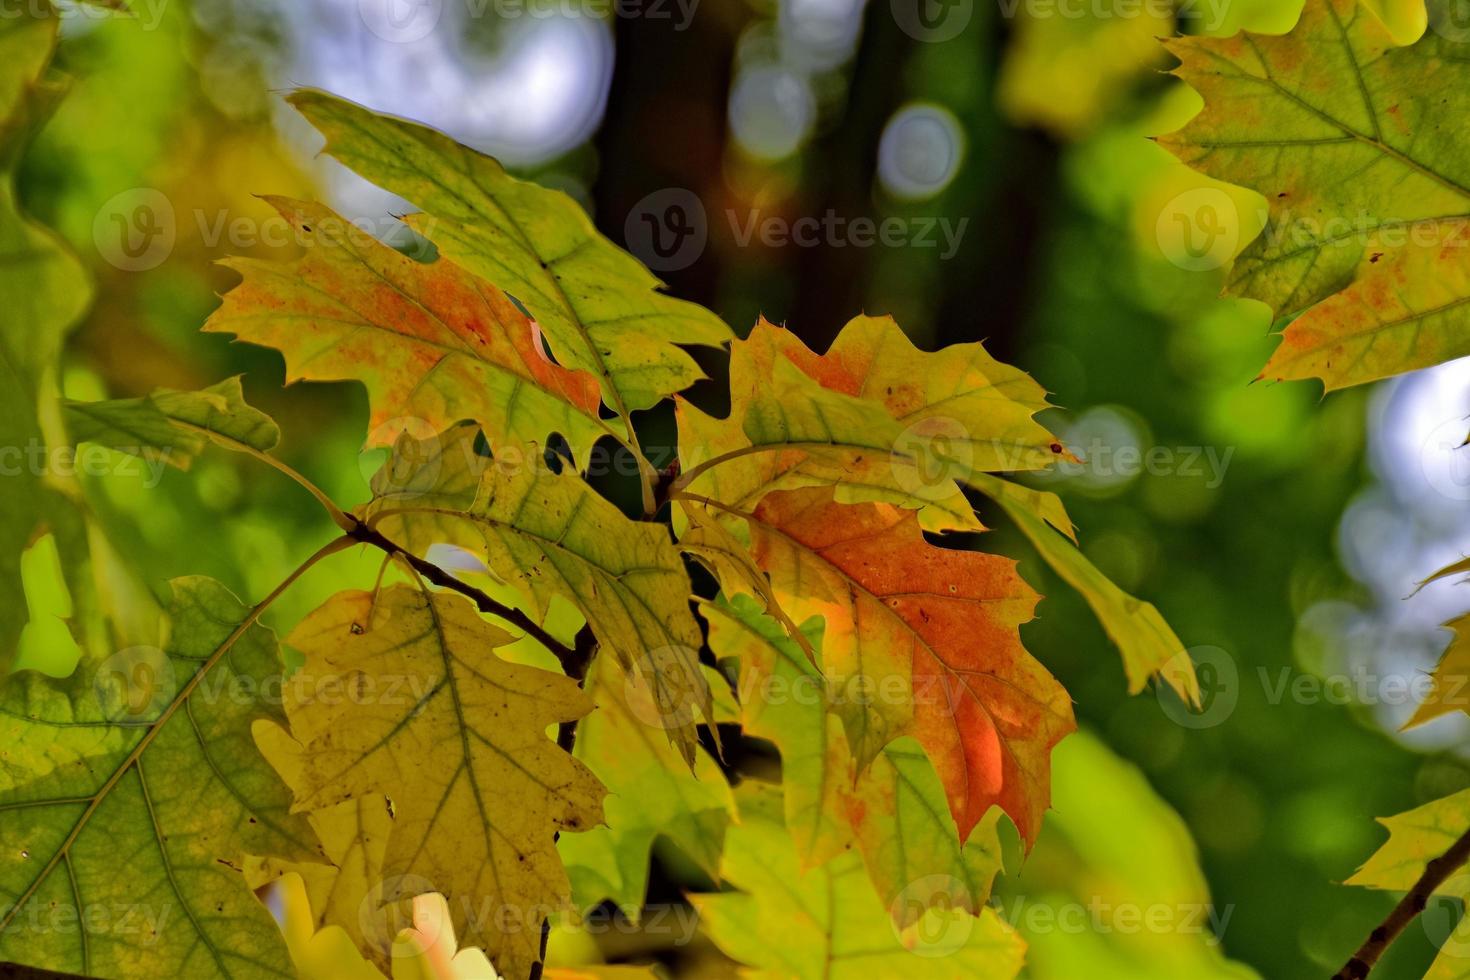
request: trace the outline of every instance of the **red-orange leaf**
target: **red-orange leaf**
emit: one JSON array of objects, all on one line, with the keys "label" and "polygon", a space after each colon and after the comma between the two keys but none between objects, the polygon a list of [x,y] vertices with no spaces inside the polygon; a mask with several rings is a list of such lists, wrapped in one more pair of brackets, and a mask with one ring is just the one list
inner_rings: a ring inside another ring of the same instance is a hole
[{"label": "red-orange leaf", "polygon": [[942,780],[962,841],[994,804],[1006,811],[1027,841],[1034,841],[1049,800],[1050,751],[1075,726],[1070,700],[1060,684],[1023,648],[1018,627],[1030,619],[1039,596],[1021,579],[1012,559],[935,547],[924,540],[915,513],[884,504],[837,504],[829,487],[771,493],[749,516],[756,560],[766,569],[783,604],[798,621],[819,614],[827,621],[822,658],[830,695],[861,768],[892,740],[910,734],[924,746]]},{"label": "red-orange leaf", "polygon": [[595,376],[556,365],[537,346],[533,323],[501,290],[443,258],[428,264],[417,262],[380,243],[321,204],[269,198],[300,236],[307,253],[297,264],[235,258],[225,263],[245,276],[205,325],[206,331],[228,331],[247,341],[276,348],[286,356],[288,380],[361,380],[369,389],[371,444],[390,446],[404,429],[421,439],[468,417],[481,424],[492,444],[543,442],[552,431],[563,433],[583,463],[597,438],[609,430],[598,414],[600,395]]}]

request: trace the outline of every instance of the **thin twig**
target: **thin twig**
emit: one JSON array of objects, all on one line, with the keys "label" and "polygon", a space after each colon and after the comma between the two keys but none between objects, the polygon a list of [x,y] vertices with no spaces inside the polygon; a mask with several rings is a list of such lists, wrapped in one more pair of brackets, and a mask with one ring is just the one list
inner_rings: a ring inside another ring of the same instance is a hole
[{"label": "thin twig", "polygon": [[1385,920],[1373,932],[1353,956],[1334,977],[1334,980],[1361,980],[1366,977],[1389,946],[1414,918],[1422,912],[1437,889],[1459,868],[1470,861],[1470,830],[1467,830],[1445,853],[1429,862],[1423,874]]},{"label": "thin twig", "polygon": [[[567,672],[580,686],[585,684],[586,676],[597,647],[597,641],[590,625],[584,625],[576,636],[575,647],[577,654],[576,663]],[[539,959],[532,966],[528,980],[542,980],[548,951],[551,928],[551,921],[549,917],[542,922]],[[562,722],[558,730],[557,744],[564,751],[570,754],[574,750],[578,721]],[[554,840],[559,839],[559,833],[554,836]]]},{"label": "thin twig", "polygon": [[404,561],[424,578],[438,586],[460,593],[475,602],[480,611],[497,616],[533,638],[554,654],[569,677],[575,669],[585,673],[586,667],[579,663],[580,655],[578,651],[556,639],[524,612],[502,603],[480,590],[458,579],[437,565],[413,554],[361,520],[349,517],[354,524],[347,532],[348,537],[381,550],[390,556]]}]

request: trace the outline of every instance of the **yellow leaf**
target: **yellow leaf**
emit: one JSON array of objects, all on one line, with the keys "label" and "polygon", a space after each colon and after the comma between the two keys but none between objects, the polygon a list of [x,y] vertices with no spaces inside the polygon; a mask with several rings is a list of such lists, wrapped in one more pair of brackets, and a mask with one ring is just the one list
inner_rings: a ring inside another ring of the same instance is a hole
[{"label": "yellow leaf", "polygon": [[456,544],[483,558],[501,579],[518,587],[532,602],[536,619],[543,619],[556,595],[569,600],[625,669],[641,673],[652,690],[669,733],[691,767],[694,761],[696,713],[713,723],[711,692],[697,662],[703,639],[689,606],[690,585],[685,569],[665,527],[631,520],[574,473],[552,470],[536,447],[516,447],[493,458],[477,450],[478,429],[462,424],[428,439],[401,438],[391,459],[373,479],[374,500],[362,510],[366,519],[389,537],[420,553],[432,543]]},{"label": "yellow leaf", "polygon": [[[1405,4],[1374,4],[1382,19],[1357,0],[1307,0],[1297,25],[1286,35],[1244,34],[1228,38],[1180,37],[1168,44],[1181,63],[1175,73],[1203,95],[1205,109],[1183,129],[1159,140],[1183,161],[1213,178],[1243,185],[1265,197],[1270,211],[1265,231],[1242,252],[1230,272],[1229,292],[1267,304],[1279,319],[1293,317],[1261,377],[1275,379],[1320,378],[1328,391],[1418,369],[1470,353],[1467,312],[1470,302],[1470,169],[1458,121],[1470,108],[1462,40],[1452,24],[1430,32],[1406,48],[1422,13]],[[1195,208],[1204,242],[1215,241],[1230,222],[1220,220],[1216,206]]]},{"label": "yellow leaf", "polygon": [[483,947],[502,972],[524,976],[539,959],[542,921],[566,902],[570,886],[553,844],[556,831],[586,829],[600,823],[603,789],[594,776],[547,737],[548,726],[581,718],[593,705],[572,680],[555,673],[505,662],[492,652],[513,638],[483,620],[465,598],[396,585],[375,596],[364,592],[340,592],[299,625],[288,641],[306,656],[299,680],[288,688],[288,714],[304,749],[296,811],[316,811],[362,797],[384,795],[391,801],[393,824],[384,861],[381,901],[392,902],[435,891],[448,897],[456,932],[469,944]]}]

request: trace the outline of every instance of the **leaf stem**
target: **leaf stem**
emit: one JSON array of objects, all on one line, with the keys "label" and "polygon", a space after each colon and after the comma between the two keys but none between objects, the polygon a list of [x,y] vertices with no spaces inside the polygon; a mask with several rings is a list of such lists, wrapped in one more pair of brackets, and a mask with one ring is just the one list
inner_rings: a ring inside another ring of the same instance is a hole
[{"label": "leaf stem", "polygon": [[353,522],[324,492],[300,472],[271,454],[209,428],[170,417],[171,424],[182,429],[198,432],[231,449],[257,459],[284,474],[305,489],[321,504],[335,524],[346,533],[352,530]]},{"label": "leaf stem", "polygon": [[714,456],[694,466],[676,478],[671,487],[671,495],[683,490],[707,471],[724,463],[752,454],[793,448],[791,444],[771,445],[761,444],[746,446]]},{"label": "leaf stem", "polygon": [[1424,872],[1411,889],[1334,977],[1334,980],[1361,980],[1367,976],[1387,949],[1415,917],[1422,912],[1437,889],[1448,879],[1451,874],[1470,860],[1470,830],[1467,830],[1445,853],[1429,862]]},{"label": "leaf stem", "polygon": [[670,494],[670,500],[685,500],[719,510],[737,517],[749,519],[754,518],[755,515],[709,497],[680,490],[676,490]]}]

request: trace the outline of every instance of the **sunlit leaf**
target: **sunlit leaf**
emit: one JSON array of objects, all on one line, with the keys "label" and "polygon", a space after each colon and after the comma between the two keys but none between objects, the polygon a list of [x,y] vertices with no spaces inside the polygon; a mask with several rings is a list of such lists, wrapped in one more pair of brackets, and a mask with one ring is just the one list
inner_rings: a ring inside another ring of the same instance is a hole
[{"label": "sunlit leaf", "polygon": [[[1184,820],[1157,792],[1138,768],[1112,751],[1100,738],[1085,729],[1060,744],[1053,759],[1054,804],[1039,842],[1019,874],[1000,878],[992,902],[1005,920],[1014,924],[1027,942],[1027,976],[1039,980],[1177,980],[1260,980],[1255,970],[1226,958],[1221,945],[1240,928],[1234,917],[1244,913],[1230,902],[1213,903],[1195,840]],[[1138,922],[1151,916],[1153,924],[1136,929]]]},{"label": "sunlit leaf", "polygon": [[1027,840],[1034,840],[1049,799],[1050,748],[1074,727],[1070,701],[1056,680],[1022,647],[1018,627],[1031,618],[1038,595],[1020,579],[1013,561],[992,555],[939,548],[925,542],[914,513],[879,504],[845,505],[834,503],[830,489],[773,492],[747,516],[757,562],[770,573],[775,592],[794,618],[824,617],[822,662],[833,710],[841,719],[861,772],[888,743],[912,734],[933,760],[962,840],[966,839],[992,805],[1003,808]]},{"label": "sunlit leaf", "polygon": [[[1200,699],[1199,683],[1185,647],[1155,607],[1124,592],[1105,575],[1070,541],[1036,516],[1036,510],[1016,501],[1009,492],[997,492],[994,496],[1057,574],[1084,597],[1121,652],[1131,693],[1139,693],[1155,675],[1175,690],[1183,700],[1198,706]],[[1003,484],[1007,488],[1016,488],[1015,484]]]},{"label": "sunlit leaf", "polygon": [[630,920],[637,921],[646,896],[651,849],[657,836],[666,837],[711,878],[717,878],[724,837],[735,806],[724,774],[703,748],[696,751],[696,766],[692,772],[665,737],[658,707],[644,684],[613,669],[610,663],[595,664],[586,686],[598,709],[579,725],[575,755],[607,786],[606,826],[563,837],[558,847],[570,873],[575,904],[583,912],[610,898]]},{"label": "sunlit leaf", "polygon": [[354,799],[385,796],[392,801],[393,824],[384,858],[383,903],[434,891],[448,896],[457,932],[467,944],[482,947],[503,972],[524,976],[539,959],[541,924],[570,894],[566,874],[553,844],[557,830],[587,829],[600,822],[604,790],[593,775],[546,736],[548,726],[579,718],[593,707],[574,681],[548,671],[507,663],[492,652],[513,638],[483,620],[466,599],[397,585],[378,593],[340,592],[298,626],[289,642],[306,656],[302,674],[308,682],[337,678],[350,697],[317,696],[320,683],[292,684],[287,705],[294,732],[304,747],[295,810],[314,812]]},{"label": "sunlit leaf", "polygon": [[[1470,789],[1378,821],[1389,831],[1389,838],[1345,884],[1401,892],[1411,890],[1424,874],[1429,863],[1444,854],[1470,827]],[[1442,945],[1423,980],[1461,980],[1465,975],[1465,950],[1470,947],[1470,926],[1462,916],[1453,927],[1445,926],[1446,936],[1436,937]],[[1470,879],[1461,868],[1437,888],[1433,894],[1460,903],[1470,902]]]},{"label": "sunlit leaf", "polygon": [[[900,929],[914,924],[932,904],[979,913],[989,898],[992,880],[1002,867],[996,829],[1000,811],[993,808],[963,846],[945,800],[944,790],[923,750],[905,739],[888,745],[864,772],[858,773],[839,720],[829,713],[825,680],[782,627],[761,613],[749,596],[736,596],[728,602],[706,604],[711,649],[719,656],[733,658],[738,665],[742,724],[747,734],[772,742],[781,753],[785,824],[803,869],[824,863],[856,845],[879,897]],[[808,621],[805,631],[814,647],[821,645],[821,623]]]},{"label": "sunlit leaf", "polygon": [[1470,714],[1470,642],[1470,614],[1450,620],[1443,628],[1451,633],[1451,640],[1432,674],[1432,687],[1404,728],[1413,727],[1457,711]]},{"label": "sunlit leaf", "polygon": [[[1168,43],[1183,64],[1175,72],[1202,94],[1206,108],[1186,128],[1159,141],[1184,161],[1213,177],[1254,189],[1270,203],[1268,226],[1234,264],[1229,287],[1232,294],[1263,301],[1281,318],[1297,313],[1262,375],[1272,379],[1320,378],[1329,390],[1422,368],[1470,353],[1466,307],[1470,300],[1470,167],[1458,129],[1441,121],[1463,118],[1470,106],[1470,88],[1460,42],[1433,30],[1410,47],[1402,47],[1382,21],[1357,0],[1308,0],[1297,26],[1284,36],[1244,34],[1228,38],[1182,37]],[[1447,5],[1436,4],[1436,16],[1450,17]]]},{"label": "sunlit leaf", "polygon": [[223,446],[267,453],[279,443],[280,429],[270,417],[246,403],[238,376],[196,392],[162,389],[144,398],[91,402],[65,401],[68,431],[77,442],[92,442],[135,455],[155,453],[168,464],[185,470],[211,439]]},{"label": "sunlit leaf", "polygon": [[965,912],[932,910],[907,930],[898,929],[869,884],[860,857],[849,852],[815,868],[802,871],[780,817],[780,802],[776,795],[752,784],[741,788],[739,823],[731,828],[723,864],[725,876],[740,892],[690,896],[701,915],[701,928],[731,957],[754,968],[744,976],[806,980],[850,980],[920,976],[972,977],[987,980],[1006,980],[1019,974],[1025,945],[989,908],[977,917]]},{"label": "sunlit leaf", "polygon": [[403,430],[422,438],[467,417],[481,424],[494,445],[546,440],[553,431],[565,436],[584,467],[594,441],[611,430],[599,419],[596,378],[552,363],[537,347],[534,325],[501,290],[443,258],[426,265],[398,253],[322,205],[271,198],[272,202],[308,247],[305,256],[293,264],[235,257],[225,262],[244,277],[205,324],[205,331],[224,332],[282,351],[287,361],[287,380],[360,380],[369,388],[371,445],[390,445]]},{"label": "sunlit leaf", "polygon": [[421,125],[384,115],[316,90],[301,90],[289,99],[328,139],[325,151],[368,179],[416,204],[427,213],[407,220],[452,259],[511,294],[533,314],[559,363],[599,378],[604,399],[620,416],[652,405],[704,376],[692,358],[677,345],[718,345],[732,338],[728,327],[706,309],[659,293],[661,285],[637,260],[600,235],[583,209],[563,193],[513,178],[494,160]]},{"label": "sunlit leaf", "polygon": [[694,760],[696,715],[712,719],[711,693],[697,661],[703,640],[688,603],[690,587],[685,569],[665,527],[631,520],[571,471],[555,472],[532,446],[493,459],[477,450],[477,428],[463,424],[428,440],[401,438],[393,456],[373,480],[374,500],[362,510],[365,518],[398,543],[408,542],[417,550],[435,542],[459,545],[482,557],[500,578],[519,587],[532,601],[537,619],[544,618],[554,596],[562,596],[574,605],[602,643],[627,670],[640,672],[650,686],[670,734],[691,766]]},{"label": "sunlit leaf", "polygon": [[979,343],[956,345],[932,354],[917,350],[891,318],[859,317],[846,326],[824,356],[813,353],[791,332],[761,320],[748,338],[731,347],[731,413],[727,422],[711,419],[684,403],[679,404],[682,487],[737,507],[753,506],[767,491],[817,485],[834,485],[840,502],[882,501],[918,510],[928,530],[974,530],[980,526],[956,484],[978,473],[1043,469],[1069,456],[1054,436],[1032,418],[1048,406],[1044,391],[1023,372],[994,361]]},{"label": "sunlit leaf", "polygon": [[[247,866],[247,878],[256,888],[293,874],[301,883],[305,901],[301,912],[308,916],[309,924],[301,928],[307,935],[332,926],[344,930],[354,949],[364,951],[379,963],[385,962],[395,937],[395,916],[389,911],[369,915],[381,901],[384,859],[394,818],[386,794],[364,796],[308,813],[307,818],[320,841],[328,863],[302,863],[274,857],[258,857]],[[279,726],[260,726],[255,735],[262,752],[289,787],[303,786],[303,747]],[[287,922],[286,935],[296,957],[292,932],[298,923]]]}]

